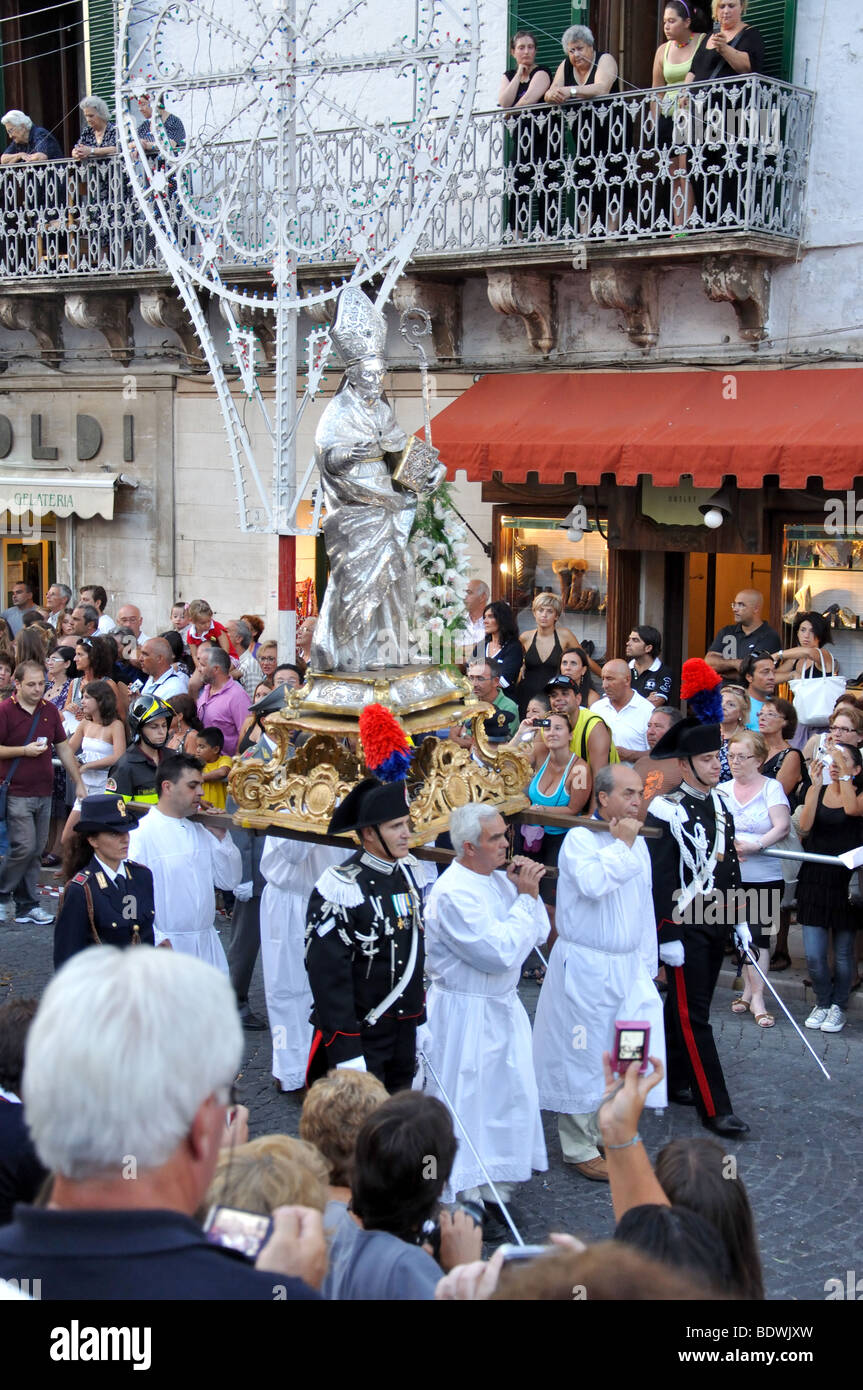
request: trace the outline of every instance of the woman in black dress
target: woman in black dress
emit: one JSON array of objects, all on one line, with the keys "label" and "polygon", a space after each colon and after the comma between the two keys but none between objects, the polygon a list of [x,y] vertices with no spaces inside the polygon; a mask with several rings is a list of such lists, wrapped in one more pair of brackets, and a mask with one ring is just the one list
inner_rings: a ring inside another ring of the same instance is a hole
[{"label": "woman in black dress", "polygon": [[[549,235],[547,199],[544,193],[538,193],[532,207],[532,196],[538,164],[543,179],[548,150],[545,135],[546,120],[537,121],[535,113],[530,113],[507,125],[509,137],[508,165],[513,168],[515,192],[508,198],[506,226],[514,231],[516,239],[527,239],[536,224]],[[550,69],[536,64],[536,40],[526,29],[514,33],[510,48],[515,65],[507,69],[501,81],[497,104],[504,109],[531,107],[541,102],[551,82]]]},{"label": "woman in black dress", "polygon": [[513,690],[520,676],[524,653],[519,638],[517,623],[513,611],[505,601],[497,600],[489,604],[484,610],[483,619],[486,635],[482,643],[477,643],[472,654],[472,661],[484,657],[493,657],[500,663],[502,670],[500,686],[502,690],[508,691],[509,698],[513,698]]},{"label": "woman in black dress", "polygon": [[[804,862],[799,873],[797,892],[797,921],[801,925],[808,969],[816,996],[816,1005],[806,1020],[806,1027],[830,1033],[839,1032],[845,1025],[849,994],[854,980],[856,934],[863,926],[863,909],[849,902],[850,871],[837,866]],[[830,765],[816,758],[810,769],[812,780],[800,814],[799,827],[805,852],[836,856],[863,844],[863,757],[859,749],[833,743]],[[828,960],[829,933],[833,933],[834,974],[832,980]]]},{"label": "woman in black dress", "polygon": [[[549,123],[549,158],[566,156],[564,133],[568,128],[575,153],[575,232],[587,237],[593,230],[614,231],[620,226],[626,161],[626,148],[631,134],[628,118],[618,109],[615,119],[592,122],[589,108],[584,108],[568,120],[565,116]],[[543,100],[562,109],[575,108],[586,102],[596,103],[606,97],[620,92],[616,60],[608,53],[597,53],[593,33],[584,25],[572,25],[562,35],[562,46],[566,56],[559,66]],[[562,186],[563,168],[560,164],[557,185]]]}]

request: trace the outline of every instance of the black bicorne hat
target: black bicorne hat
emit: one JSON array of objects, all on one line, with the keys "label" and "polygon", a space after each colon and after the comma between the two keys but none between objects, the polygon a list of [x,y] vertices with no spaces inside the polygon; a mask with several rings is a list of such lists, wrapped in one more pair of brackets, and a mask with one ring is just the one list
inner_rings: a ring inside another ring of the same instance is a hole
[{"label": "black bicorne hat", "polygon": [[718,752],[721,747],[721,727],[717,724],[703,724],[694,717],[689,716],[672,725],[659,740],[649,755],[651,759],[659,760],[675,758],[686,759],[705,753]]},{"label": "black bicorne hat", "polygon": [[80,818],[73,829],[81,835],[91,835],[106,831],[120,832],[133,830],[142,816],[148,811],[148,807],[127,803],[122,796],[115,794],[93,794],[82,799],[80,807]]},{"label": "black bicorne hat", "polygon": [[358,783],[347,795],[333,814],[328,827],[328,834],[340,834],[400,819],[409,814],[409,803],[404,782],[384,783],[373,777],[369,777]]}]

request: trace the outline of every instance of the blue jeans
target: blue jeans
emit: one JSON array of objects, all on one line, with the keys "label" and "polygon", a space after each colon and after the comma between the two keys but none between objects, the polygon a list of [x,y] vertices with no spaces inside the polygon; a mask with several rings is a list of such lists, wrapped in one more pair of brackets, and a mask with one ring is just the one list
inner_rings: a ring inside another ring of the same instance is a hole
[{"label": "blue jeans", "polygon": [[834,1004],[844,1011],[847,1010],[850,990],[855,976],[855,946],[856,932],[852,930],[832,930],[835,978],[832,982],[828,962],[828,944],[831,930],[824,927],[803,925],[802,929],[807,965],[819,1007],[827,1008]]}]

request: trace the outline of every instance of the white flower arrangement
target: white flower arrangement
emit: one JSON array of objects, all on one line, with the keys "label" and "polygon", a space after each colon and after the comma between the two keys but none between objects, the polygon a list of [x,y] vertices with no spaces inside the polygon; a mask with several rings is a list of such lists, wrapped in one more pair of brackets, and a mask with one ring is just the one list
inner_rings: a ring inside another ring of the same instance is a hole
[{"label": "white flower arrangement", "polygon": [[448,485],[443,483],[433,498],[420,501],[410,542],[410,551],[416,570],[416,602],[412,638],[418,641],[422,633],[456,632],[466,627],[466,611],[463,598],[471,576],[467,543],[467,530],[455,514]]}]

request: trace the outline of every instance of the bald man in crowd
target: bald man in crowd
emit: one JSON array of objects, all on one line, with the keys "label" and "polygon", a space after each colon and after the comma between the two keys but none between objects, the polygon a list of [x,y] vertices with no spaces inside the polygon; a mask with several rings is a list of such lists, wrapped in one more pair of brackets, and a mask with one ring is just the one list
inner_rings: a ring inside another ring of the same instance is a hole
[{"label": "bald man in crowd", "polygon": [[188,677],[175,671],[173,667],[174,656],[169,644],[163,637],[154,637],[147,640],[140,649],[140,665],[148,677],[141,693],[150,697],[157,697],[166,701],[177,695],[188,693]]},{"label": "bald man in crowd", "polygon": [[736,596],[731,605],[735,622],[720,629],[705,656],[706,662],[728,681],[739,677],[741,664],[747,657],[757,653],[772,653],[781,649],[782,641],[779,636],[763,619],[764,600],[761,593],[753,589],[743,589]]},{"label": "bald man in crowd", "polygon": [[148,636],[142,631],[143,620],[141,611],[135,604],[126,603],[118,610],[117,621],[119,626],[128,629],[135,637],[139,647],[143,647],[148,640]]},{"label": "bald man in crowd", "polygon": [[635,762],[648,750],[647,727],[655,707],[645,698],[632,688],[630,668],[624,660],[615,659],[605,663],[602,669],[603,696],[591,708],[592,714],[601,716],[610,729],[613,741],[622,762]]}]

